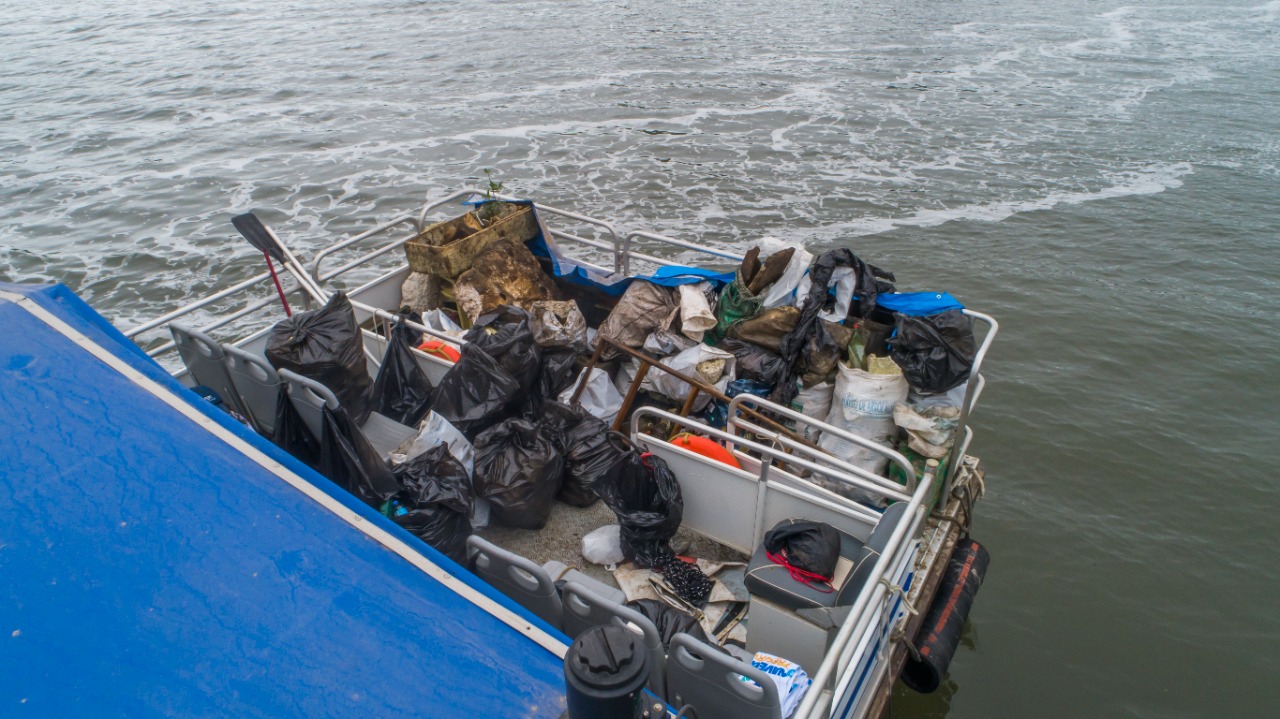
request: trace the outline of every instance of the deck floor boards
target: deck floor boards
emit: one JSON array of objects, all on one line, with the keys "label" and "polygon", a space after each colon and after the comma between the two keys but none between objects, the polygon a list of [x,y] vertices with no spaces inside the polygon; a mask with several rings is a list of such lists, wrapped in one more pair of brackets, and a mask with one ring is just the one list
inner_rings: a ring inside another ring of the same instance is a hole
[{"label": "deck floor boards", "polygon": [[[481,536],[540,565],[552,560],[557,560],[611,586],[618,586],[612,574],[602,566],[587,561],[581,554],[583,536],[598,528],[617,522],[615,515],[602,501],[585,508],[578,508],[557,501],[545,526],[540,530],[528,530],[492,525],[476,532]],[[747,556],[704,537],[682,526],[672,542],[672,549],[682,555],[722,561],[746,561]]]}]

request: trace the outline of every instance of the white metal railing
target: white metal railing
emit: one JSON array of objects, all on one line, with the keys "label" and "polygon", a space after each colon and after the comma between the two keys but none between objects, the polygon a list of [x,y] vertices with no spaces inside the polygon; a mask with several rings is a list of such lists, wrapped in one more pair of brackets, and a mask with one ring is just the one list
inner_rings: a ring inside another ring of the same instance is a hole
[{"label": "white metal railing", "polygon": [[[762,513],[774,460],[797,466],[862,491],[891,498],[910,499],[898,492],[867,482],[863,477],[788,454],[784,451],[708,426],[696,420],[652,407],[643,407],[635,410],[631,418],[631,433],[633,437],[642,436],[652,437],[656,441],[666,441],[639,431],[640,418],[651,416],[697,432],[759,453],[763,459],[757,480],[760,484],[757,500],[757,515],[752,536],[755,543],[762,537]],[[829,503],[834,503],[842,507],[838,511],[847,514],[851,511],[863,517],[878,517],[879,513],[849,498],[802,478],[794,477],[803,485],[808,493],[818,495]]]},{"label": "white metal railing", "polygon": [[836,695],[841,688],[847,689],[850,677],[846,676],[854,658],[850,640],[863,637],[872,627],[872,622],[883,616],[884,604],[891,592],[890,586],[895,586],[889,572],[902,563],[907,552],[912,551],[913,539],[918,536],[928,512],[925,503],[932,493],[932,486],[938,479],[933,472],[937,462],[930,460],[931,464],[908,503],[905,517],[894,529],[884,551],[877,560],[866,585],[871,590],[860,593],[832,643],[822,664],[812,676],[812,685],[794,715],[795,719],[826,719],[834,702],[844,697]]},{"label": "white metal railing", "polygon": [[[763,436],[796,452],[807,454],[825,463],[829,463],[876,485],[885,496],[900,501],[906,501],[915,488],[916,474],[909,460],[896,451],[873,441],[757,396],[748,394],[739,394],[729,402],[727,415],[727,426],[733,428],[735,435],[740,430]],[[742,405],[748,405],[757,410],[765,410],[794,421],[799,425],[808,426],[833,435],[881,455],[901,469],[908,480],[905,493],[898,483],[857,466],[847,461],[791,439],[783,433],[763,428],[745,418],[741,412]]]},{"label": "white metal railing", "polygon": [[[998,322],[990,315],[965,308],[962,312],[976,320],[987,324],[988,328],[975,354],[966,388],[965,397],[961,404],[961,411],[956,430],[954,446],[949,457],[943,489],[942,497],[949,497],[953,489],[955,480],[962,463],[964,449],[967,449],[970,430],[968,426],[969,417],[976,405],[977,400],[985,386],[985,379],[981,374],[982,364],[999,330]],[[962,449],[961,437],[965,438]]]}]

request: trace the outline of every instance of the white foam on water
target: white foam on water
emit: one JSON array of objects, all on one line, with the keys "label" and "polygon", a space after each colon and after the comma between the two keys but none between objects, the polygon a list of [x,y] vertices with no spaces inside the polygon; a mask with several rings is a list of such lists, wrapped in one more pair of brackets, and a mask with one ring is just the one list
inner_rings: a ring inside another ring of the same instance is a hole
[{"label": "white foam on water", "polygon": [[902,227],[933,227],[957,221],[998,222],[1019,214],[1052,209],[1061,205],[1075,205],[1088,202],[1132,196],[1155,194],[1182,186],[1184,177],[1195,172],[1191,164],[1186,162],[1158,165],[1138,171],[1119,173],[1122,177],[1114,184],[1094,191],[1055,191],[1038,198],[987,203],[983,202],[952,208],[922,209],[902,217],[864,218],[832,224],[807,233],[812,240],[825,240],[845,235],[865,235],[878,234]]}]

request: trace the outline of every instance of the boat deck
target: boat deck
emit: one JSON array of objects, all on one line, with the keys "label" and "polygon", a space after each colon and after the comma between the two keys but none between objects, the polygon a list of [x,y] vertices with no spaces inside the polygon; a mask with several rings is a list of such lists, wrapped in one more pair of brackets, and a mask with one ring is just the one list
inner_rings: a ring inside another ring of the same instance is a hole
[{"label": "boat deck", "polygon": [[[557,501],[545,526],[540,530],[519,529],[492,525],[475,533],[540,565],[552,560],[557,560],[611,586],[618,586],[613,576],[605,567],[591,563],[582,556],[582,540],[585,535],[600,527],[617,523],[614,513],[601,501],[586,508],[578,508]],[[670,544],[677,554],[718,561],[746,561],[749,557],[704,537],[682,526]]]}]

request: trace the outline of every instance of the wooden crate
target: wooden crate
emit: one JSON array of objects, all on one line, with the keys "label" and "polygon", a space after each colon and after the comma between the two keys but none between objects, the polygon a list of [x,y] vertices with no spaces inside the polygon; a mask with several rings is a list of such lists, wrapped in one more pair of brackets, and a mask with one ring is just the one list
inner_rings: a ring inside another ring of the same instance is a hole
[{"label": "wooden crate", "polygon": [[475,257],[498,242],[525,242],[536,236],[539,228],[531,206],[507,204],[501,215],[491,220],[487,226],[482,226],[474,211],[462,216],[430,226],[404,245],[411,271],[430,274],[452,281],[472,266]]}]

